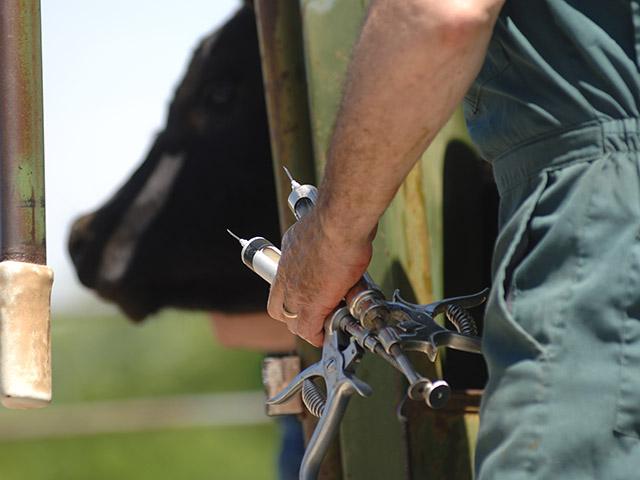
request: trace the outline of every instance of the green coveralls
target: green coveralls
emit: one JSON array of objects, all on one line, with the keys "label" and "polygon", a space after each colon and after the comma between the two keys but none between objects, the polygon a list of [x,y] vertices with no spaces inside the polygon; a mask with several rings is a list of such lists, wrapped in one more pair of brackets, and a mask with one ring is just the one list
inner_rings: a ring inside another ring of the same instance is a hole
[{"label": "green coveralls", "polygon": [[483,400],[476,458],[477,477],[482,480],[539,479],[640,479],[640,73],[640,0],[507,0],[496,26],[484,67],[465,99],[465,111],[471,136],[492,165],[500,194],[500,232],[494,255],[494,284],[487,309],[483,344],[490,376]]}]

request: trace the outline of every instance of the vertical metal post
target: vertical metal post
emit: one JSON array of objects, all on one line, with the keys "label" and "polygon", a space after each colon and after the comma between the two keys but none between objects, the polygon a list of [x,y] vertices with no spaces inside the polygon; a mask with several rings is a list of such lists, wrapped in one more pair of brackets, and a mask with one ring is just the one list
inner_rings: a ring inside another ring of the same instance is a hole
[{"label": "vertical metal post", "polygon": [[45,264],[45,214],[43,146],[40,6],[38,0],[3,0],[0,4],[0,138],[1,241],[0,260],[13,260],[41,264]]},{"label": "vertical metal post", "polygon": [[0,400],[6,407],[29,408],[42,406],[50,401],[51,392],[49,334],[49,303],[52,273],[46,266],[44,180],[40,6],[39,0],[1,0],[0,5]]},{"label": "vertical metal post", "polygon": [[300,14],[298,2],[289,0],[255,0],[255,7],[262,62],[262,67],[276,183],[278,193],[280,222],[283,231],[295,221],[287,206],[287,198],[290,191],[289,184],[283,173],[282,166],[286,166],[298,180],[307,183],[314,183],[314,164],[307,95]]},{"label": "vertical metal post", "polygon": [[[286,166],[298,180],[307,183],[314,183],[314,161],[312,144],[303,49],[300,8],[297,0],[254,0],[260,46],[262,67],[269,125],[280,221],[281,228],[283,232],[295,221],[287,206],[287,199],[290,189],[282,170],[282,166]],[[342,478],[340,456],[336,441],[323,462],[318,478],[322,480],[338,480]],[[319,359],[318,350],[302,341],[298,341],[298,350],[303,368]],[[308,436],[315,426],[316,419],[309,414],[303,420],[305,432]]]}]

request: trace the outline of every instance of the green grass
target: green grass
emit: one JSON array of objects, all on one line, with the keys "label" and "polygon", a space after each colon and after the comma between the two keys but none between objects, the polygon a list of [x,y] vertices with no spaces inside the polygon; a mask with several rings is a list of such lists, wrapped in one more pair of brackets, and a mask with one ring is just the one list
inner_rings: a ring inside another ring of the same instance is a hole
[{"label": "green grass", "polygon": [[[135,325],[119,316],[55,316],[52,321],[54,403],[68,403],[213,392],[259,390],[261,354],[224,349],[216,343],[206,315],[172,311],[151,319],[141,325]],[[193,428],[159,431],[0,442],[0,480],[163,480],[186,479],[255,480],[275,478],[275,452],[278,443],[276,427],[272,424],[229,428]],[[0,417],[13,415],[13,411],[1,410]]]},{"label": "green grass", "polygon": [[87,437],[38,441],[27,441],[0,443],[0,477],[4,480],[213,480],[270,480],[275,478],[274,462],[275,450],[273,439],[275,432],[273,425],[251,427],[195,429],[127,434],[113,434]]},{"label": "green grass", "polygon": [[72,316],[59,316],[52,319],[52,334],[54,402],[71,402],[192,393],[248,390],[261,390],[260,375],[261,354],[222,348],[216,343],[206,315],[171,311],[136,325],[119,316],[88,317]]}]

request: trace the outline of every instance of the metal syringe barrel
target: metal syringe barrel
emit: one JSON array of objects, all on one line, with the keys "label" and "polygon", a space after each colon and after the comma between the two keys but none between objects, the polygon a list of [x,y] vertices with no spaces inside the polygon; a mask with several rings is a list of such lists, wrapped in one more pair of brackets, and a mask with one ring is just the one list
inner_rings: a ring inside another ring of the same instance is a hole
[{"label": "metal syringe barrel", "polygon": [[245,242],[247,242],[243,247],[241,253],[242,262],[270,284],[272,284],[275,278],[281,254],[281,251],[277,248],[269,241],[262,237],[255,237]]},{"label": "metal syringe barrel", "polygon": [[288,198],[289,209],[293,212],[297,220],[299,220],[309,213],[317,201],[318,192],[315,186],[306,184],[304,185],[300,185],[292,182],[292,190]]},{"label": "metal syringe barrel", "polygon": [[[361,279],[350,289],[345,298],[350,314],[358,321],[361,326],[378,331],[378,340],[387,338],[387,345],[382,345],[386,342],[379,343],[372,351],[386,359],[405,376],[410,383],[409,397],[415,400],[424,399],[429,406],[435,409],[440,408],[446,404],[450,395],[450,388],[447,382],[443,380],[432,381],[422,376],[414,369],[412,364],[396,340],[388,336],[397,336],[394,329],[388,327],[382,319],[388,312],[385,299],[383,295],[366,272]],[[310,212],[317,202],[318,192],[315,186],[306,184],[302,185],[293,179],[289,171],[284,168],[291,181],[292,190],[288,198],[288,205],[298,221]]]}]

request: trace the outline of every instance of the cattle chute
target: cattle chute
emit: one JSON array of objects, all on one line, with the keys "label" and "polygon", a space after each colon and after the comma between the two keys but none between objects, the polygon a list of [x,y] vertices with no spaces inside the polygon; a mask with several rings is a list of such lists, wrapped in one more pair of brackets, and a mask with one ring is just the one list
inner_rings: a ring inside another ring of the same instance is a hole
[{"label": "cattle chute", "polygon": [[[480,290],[488,284],[488,272],[484,264],[491,255],[492,229],[495,222],[495,187],[470,143],[462,116],[459,110],[452,117],[405,181],[379,225],[370,272],[378,284],[389,293],[394,287],[409,292],[412,301],[427,303],[439,298]],[[283,228],[291,224],[291,217],[285,211],[288,186],[282,183],[281,166],[287,166],[293,175],[307,181],[322,177],[329,141],[340,100],[347,65],[352,47],[369,4],[367,0],[346,2],[266,0],[255,0],[273,156]],[[363,378],[377,393],[366,401],[355,397],[341,424],[339,438],[320,468],[319,479],[420,478],[448,478],[463,479],[472,477],[472,457],[478,425],[478,407],[486,373],[480,361],[449,354],[444,361],[435,365],[435,372],[424,371],[426,375],[445,372],[454,389],[451,401],[444,411],[434,412],[415,402],[404,404],[398,423],[395,409],[401,399],[404,388],[401,378],[372,359],[365,359],[360,368]],[[461,260],[445,262],[457,251],[464,251],[473,261],[465,266],[471,273],[471,278],[460,268]],[[318,357],[301,341],[299,347],[303,365],[308,365]],[[447,210],[464,211],[478,222],[459,216],[453,223]],[[470,237],[477,240],[471,245],[464,245],[464,239]],[[475,181],[475,189],[464,188]],[[464,237],[459,234],[460,229],[468,233]],[[456,200],[454,193],[463,193]],[[307,423],[315,422],[307,416]]]}]

